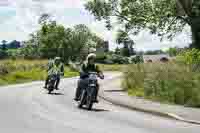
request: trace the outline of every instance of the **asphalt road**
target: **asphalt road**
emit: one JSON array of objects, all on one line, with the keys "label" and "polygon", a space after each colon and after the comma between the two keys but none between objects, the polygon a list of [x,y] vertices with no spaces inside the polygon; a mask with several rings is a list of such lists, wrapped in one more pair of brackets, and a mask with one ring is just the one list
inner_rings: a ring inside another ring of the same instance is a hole
[{"label": "asphalt road", "polygon": [[[3,133],[200,133],[200,126],[176,121],[139,112],[129,110],[115,106],[100,99],[100,102],[94,106],[94,110],[90,111],[82,110],[78,109],[76,103],[72,100],[74,95],[77,80],[78,79],[74,78],[62,80],[60,88],[62,88],[54,95],[48,95],[46,91],[42,88],[43,86],[43,82],[35,82],[22,85],[18,85],[5,87],[0,87],[0,132]],[[106,81],[110,80],[111,76],[106,75]],[[106,87],[105,83],[101,84]]]}]

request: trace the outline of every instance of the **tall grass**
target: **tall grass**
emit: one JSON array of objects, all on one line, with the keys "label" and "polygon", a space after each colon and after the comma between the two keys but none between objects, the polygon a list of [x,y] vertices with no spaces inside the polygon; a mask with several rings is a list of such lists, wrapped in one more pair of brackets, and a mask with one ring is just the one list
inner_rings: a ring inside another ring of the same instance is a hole
[{"label": "tall grass", "polygon": [[200,107],[200,74],[198,70],[197,72],[197,69],[194,70],[192,65],[186,65],[177,63],[173,63],[171,62],[169,63],[150,63],[133,65],[129,65],[125,70],[124,75],[124,79],[122,85],[124,89],[128,91],[130,95],[134,95],[143,97],[163,102],[172,103],[190,106],[196,107]]},{"label": "tall grass", "polygon": [[[11,84],[20,83],[37,80],[44,80],[47,76],[46,67],[47,69],[47,60],[1,60],[0,63],[0,85],[4,85]],[[65,77],[69,77],[76,76],[79,74],[77,72],[72,70],[67,66],[65,66]]]},{"label": "tall grass", "polygon": [[115,64],[114,64],[98,64],[99,68],[103,71],[123,71],[123,68],[124,70],[127,65]]}]

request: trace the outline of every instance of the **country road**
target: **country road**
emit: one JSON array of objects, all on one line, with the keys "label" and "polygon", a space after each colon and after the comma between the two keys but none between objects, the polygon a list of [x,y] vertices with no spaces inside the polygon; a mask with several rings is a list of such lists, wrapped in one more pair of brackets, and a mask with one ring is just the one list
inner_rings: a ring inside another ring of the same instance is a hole
[{"label": "country road", "polygon": [[[181,122],[151,115],[139,112],[133,111],[123,108],[115,106],[101,99],[99,100],[100,102],[94,106],[94,110],[92,111],[81,110],[77,108],[76,103],[72,100],[74,95],[77,79],[78,78],[71,78],[69,79],[63,79],[60,86],[61,90],[57,91],[56,90],[57,94],[53,95],[48,95],[46,91],[42,88],[43,86],[43,82],[35,82],[22,85],[17,85],[5,87],[0,87],[0,132],[3,133],[200,133],[200,126]],[[112,79],[110,74],[106,76],[106,82]],[[106,83],[102,82],[101,85],[106,87]],[[112,77],[116,77],[113,74]]]}]

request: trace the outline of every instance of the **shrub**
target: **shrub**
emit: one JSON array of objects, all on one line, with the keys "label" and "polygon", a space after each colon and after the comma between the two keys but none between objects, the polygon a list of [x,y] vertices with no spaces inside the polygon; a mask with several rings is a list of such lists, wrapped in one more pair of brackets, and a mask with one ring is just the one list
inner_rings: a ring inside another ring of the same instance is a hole
[{"label": "shrub", "polygon": [[106,57],[103,53],[102,55],[97,55],[96,60],[96,62],[100,63],[104,63],[106,59]]},{"label": "shrub", "polygon": [[137,64],[138,63],[143,63],[144,61],[143,62],[143,57],[138,55],[137,56],[131,57],[131,63]]},{"label": "shrub", "polygon": [[129,60],[128,57],[124,57],[119,55],[112,55],[111,60],[113,62],[116,64],[129,64]]},{"label": "shrub", "polygon": [[188,50],[184,51],[179,55],[182,56],[183,56],[183,61],[187,64],[195,64],[200,63],[200,51],[197,49],[193,48],[192,50]]},{"label": "shrub", "polygon": [[123,88],[128,91],[133,93],[135,93],[131,95],[134,95],[139,92],[144,95],[144,97],[163,102],[172,103],[191,106],[196,107],[200,107],[200,73],[193,70],[191,66],[189,65],[185,65],[177,63],[169,63],[161,64],[163,63],[158,64],[152,63],[151,64],[145,63],[146,64],[142,64],[130,65],[126,68],[124,73]]}]

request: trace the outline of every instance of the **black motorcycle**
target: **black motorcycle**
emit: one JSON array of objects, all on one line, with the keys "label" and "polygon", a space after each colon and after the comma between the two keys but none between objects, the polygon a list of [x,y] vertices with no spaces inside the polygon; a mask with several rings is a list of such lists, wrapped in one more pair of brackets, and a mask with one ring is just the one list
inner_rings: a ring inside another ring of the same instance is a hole
[{"label": "black motorcycle", "polygon": [[52,90],[53,92],[56,87],[56,83],[58,76],[59,75],[54,74],[50,76],[47,86],[48,94],[51,94],[52,92]]},{"label": "black motorcycle", "polygon": [[80,96],[80,101],[78,101],[78,107],[81,108],[82,108],[84,104],[88,110],[91,110],[94,103],[96,99],[96,97],[95,97],[98,85],[97,82],[98,84],[98,78],[99,76],[102,80],[104,77],[103,75],[100,75],[95,72],[90,72],[89,74],[88,83],[89,81],[87,88],[83,90]]}]

